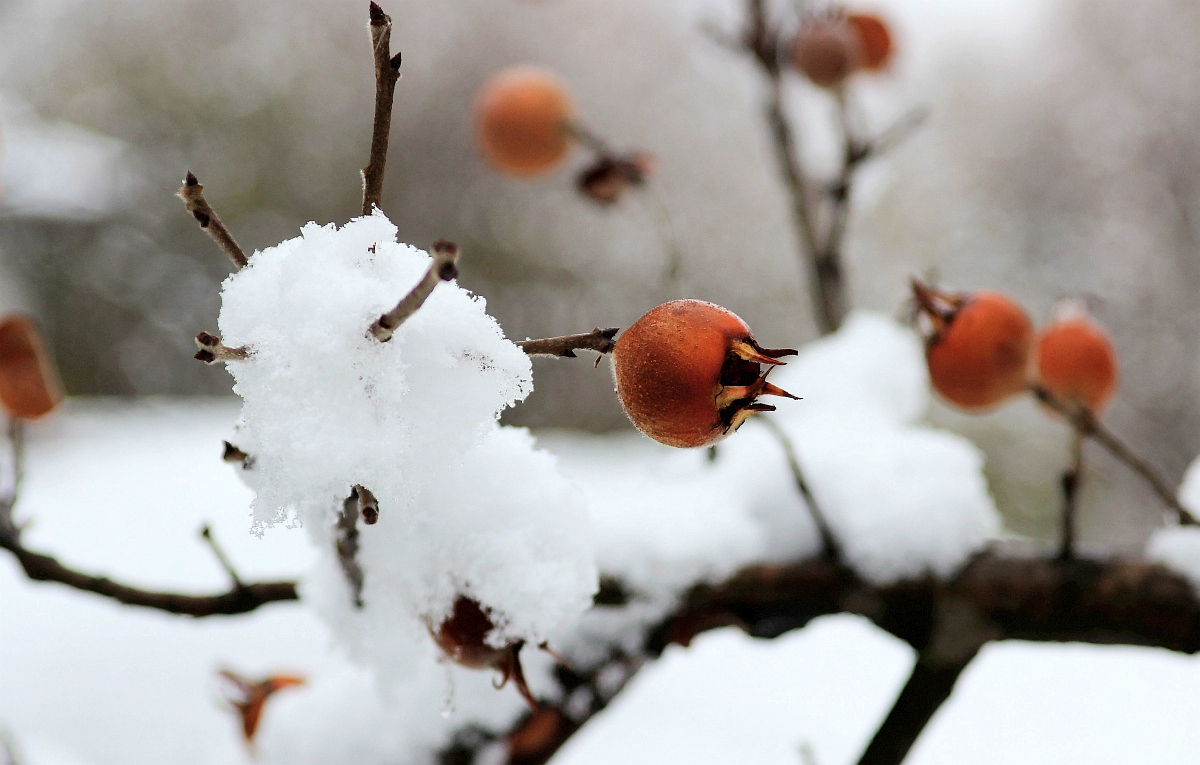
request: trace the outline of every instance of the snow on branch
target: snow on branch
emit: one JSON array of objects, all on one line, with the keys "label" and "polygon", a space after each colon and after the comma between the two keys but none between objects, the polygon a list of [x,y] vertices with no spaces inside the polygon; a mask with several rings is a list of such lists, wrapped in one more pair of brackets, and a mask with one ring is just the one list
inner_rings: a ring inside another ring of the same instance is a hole
[{"label": "snow on branch", "polygon": [[[789,565],[748,567],[717,586],[695,586],[678,609],[647,635],[639,655],[614,654],[614,660],[580,673],[559,665],[555,675],[565,698],[573,699],[570,710],[550,703],[503,734],[473,736],[479,748],[501,737],[510,741],[510,763],[543,764],[614,695],[597,692],[599,676],[623,669],[625,679],[672,643],[687,645],[702,631],[735,624],[754,637],[772,638],[803,626],[818,616],[839,613],[859,614],[917,649],[918,659],[913,674],[859,762],[898,765],[931,717],[949,695],[957,678],[985,643],[1004,639],[1151,646],[1192,654],[1200,652],[1200,597],[1183,577],[1161,566],[1137,560],[1064,560],[1009,554],[996,550],[978,554],[954,577],[946,582],[932,577],[877,586],[864,581],[851,570],[823,557]],[[471,736],[455,737],[458,757]],[[592,688],[587,706],[577,703]],[[620,608],[618,602],[595,608]],[[514,751],[512,742],[520,741],[521,752]],[[533,737],[535,722],[541,733]]]},{"label": "snow on branch", "polygon": [[406,295],[401,299],[393,309],[382,315],[370,326],[369,333],[381,342],[390,341],[396,329],[419,309],[440,282],[453,280],[458,275],[457,262],[460,251],[457,245],[445,239],[441,239],[433,244],[432,261],[420,282]]},{"label": "snow on branch", "polygon": [[244,267],[249,263],[247,257],[232,236],[216,212],[209,204],[203,194],[203,186],[190,170],[186,176],[184,183],[178,194],[185,204],[187,209],[197,221],[202,229],[207,232],[230,258],[238,269]]}]

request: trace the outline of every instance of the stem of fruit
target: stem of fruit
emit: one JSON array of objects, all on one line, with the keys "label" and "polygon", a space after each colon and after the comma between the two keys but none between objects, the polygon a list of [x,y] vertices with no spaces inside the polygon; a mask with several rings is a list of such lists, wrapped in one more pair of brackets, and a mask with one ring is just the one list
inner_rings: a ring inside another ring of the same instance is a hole
[{"label": "stem of fruit", "polygon": [[1078,431],[1100,443],[1114,456],[1143,478],[1163,503],[1173,510],[1179,523],[1185,525],[1197,525],[1197,520],[1179,501],[1174,491],[1167,482],[1148,462],[1139,456],[1114,433],[1096,419],[1094,414],[1084,407],[1064,401],[1039,383],[1031,383],[1030,389],[1037,399],[1066,417]]},{"label": "stem of fruit", "polygon": [[822,543],[823,553],[827,558],[836,562],[841,561],[841,549],[824,515],[820,509],[806,481],[794,447],[790,439],[780,426],[768,417],[761,416],[757,417],[779,442],[783,450],[795,483],[811,515]]},{"label": "stem of fruit", "polygon": [[368,164],[362,169],[363,191],[362,214],[367,216],[380,204],[390,131],[395,86],[400,76],[401,55],[398,51],[394,56],[390,53],[391,19],[374,1],[369,5],[370,23],[369,27],[374,57],[376,88],[375,107],[370,152]]},{"label": "stem of fruit", "polygon": [[575,350],[587,350],[594,351],[602,355],[612,352],[615,347],[618,328],[595,329],[588,333],[540,339],[520,341],[515,343],[528,355],[576,358]]},{"label": "stem of fruit", "polygon": [[1075,550],[1076,528],[1075,523],[1080,485],[1082,479],[1083,461],[1082,446],[1086,433],[1075,426],[1072,435],[1072,465],[1062,476],[1061,481],[1064,499],[1061,523],[1060,549],[1058,559],[1065,562],[1075,558]]},{"label": "stem of fruit", "polygon": [[178,194],[185,204],[186,208],[193,216],[199,224],[221,248],[239,269],[248,265],[248,260],[242,249],[233,238],[215,211],[206,200],[203,194],[203,187],[193,173],[189,171]]}]

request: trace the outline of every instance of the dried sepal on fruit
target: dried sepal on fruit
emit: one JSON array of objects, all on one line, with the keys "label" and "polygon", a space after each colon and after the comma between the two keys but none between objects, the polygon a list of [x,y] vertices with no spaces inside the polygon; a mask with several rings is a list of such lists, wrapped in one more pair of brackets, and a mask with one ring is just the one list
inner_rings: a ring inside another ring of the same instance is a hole
[{"label": "dried sepal on fruit", "polygon": [[632,188],[642,186],[657,168],[657,160],[652,156],[641,151],[623,156],[602,155],[594,164],[584,169],[580,174],[577,181],[578,188],[585,196],[602,205],[610,205],[616,203],[625,192]]},{"label": "dried sepal on fruit", "polygon": [[915,305],[924,322],[927,362],[932,386],[947,401],[965,409],[979,410],[993,407],[1028,388],[1028,365],[1034,337],[1033,326],[1026,312],[1015,302],[1000,293],[985,290],[972,293],[949,293],[940,291],[915,279],[912,285]]},{"label": "dried sepal on fruit", "polygon": [[509,680],[535,712],[539,707],[526,682],[519,656],[524,640],[513,640],[498,648],[487,643],[488,636],[496,628],[492,618],[478,601],[461,594],[455,601],[451,614],[439,625],[429,629],[436,643],[448,659],[464,667],[472,669],[493,669],[500,673],[501,678],[496,687],[503,687]]},{"label": "dried sepal on fruit", "polygon": [[694,447],[710,445],[734,431],[754,412],[773,411],[776,407],[758,402],[759,396],[770,395],[798,398],[766,381],[771,367],[783,364],[778,358],[797,354],[793,349],[764,349],[755,340],[749,327],[736,314],[711,303],[691,299],[671,301],[652,309],[619,336],[612,356],[617,392],[626,414],[638,429],[655,440],[674,447]]},{"label": "dried sepal on fruit", "polygon": [[62,399],[62,390],[57,371],[45,348],[39,332],[32,319],[20,314],[10,314],[0,321],[0,403],[9,416],[20,419],[37,419],[52,411]]},{"label": "dried sepal on fruit", "polygon": [[248,743],[252,742],[257,731],[266,701],[277,692],[286,688],[305,684],[305,679],[296,675],[284,674],[273,675],[259,681],[250,680],[230,670],[223,670],[218,673],[225,682],[224,692],[225,700],[240,717],[244,739]]},{"label": "dried sepal on fruit", "polygon": [[1069,303],[1061,307],[1055,320],[1038,335],[1034,357],[1037,380],[1045,388],[1065,401],[1083,406],[1097,415],[1106,407],[1116,390],[1119,381],[1115,348],[1106,331],[1089,316],[1084,305]]},{"label": "dried sepal on fruit", "polygon": [[475,103],[475,136],[480,152],[499,170],[507,174],[526,177],[542,174],[554,168],[566,157],[571,145],[570,125],[574,110],[573,101],[564,83],[554,74],[544,69],[531,66],[518,66],[498,72],[481,89]]}]

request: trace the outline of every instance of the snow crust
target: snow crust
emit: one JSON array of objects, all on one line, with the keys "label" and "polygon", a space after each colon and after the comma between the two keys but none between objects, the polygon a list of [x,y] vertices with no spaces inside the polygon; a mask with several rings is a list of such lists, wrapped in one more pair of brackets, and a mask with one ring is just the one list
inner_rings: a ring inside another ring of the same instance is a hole
[{"label": "snow crust", "polygon": [[[223,284],[220,326],[225,345],[249,347],[249,359],[228,364],[243,405],[236,443],[255,460],[244,474],[254,491],[253,514],[259,528],[282,522],[303,523],[324,555],[304,584],[302,595],[326,617],[343,644],[394,682],[409,673],[418,657],[431,651],[427,630],[441,623],[459,594],[475,598],[488,608],[497,626],[491,641],[522,638],[539,644],[551,629],[587,609],[597,582],[583,497],[556,472],[553,457],[537,450],[529,433],[496,424],[501,410],[525,397],[532,388],[530,360],[486,313],[485,302],[452,283],[442,283],[387,344],[368,336],[367,327],[419,281],[431,261],[426,253],[396,241],[396,229],[380,212],[339,227],[307,224],[298,237],[256,254]],[[358,610],[334,550],[333,523],[354,485],[366,486],[379,500],[379,523],[360,526],[358,561],[365,574],[362,609]]]}]

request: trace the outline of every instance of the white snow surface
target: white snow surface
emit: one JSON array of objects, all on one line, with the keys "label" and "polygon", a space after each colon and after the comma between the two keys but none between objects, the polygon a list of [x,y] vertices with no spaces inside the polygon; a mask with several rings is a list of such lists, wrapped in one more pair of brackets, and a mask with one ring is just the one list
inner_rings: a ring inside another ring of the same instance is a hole
[{"label": "white snow surface", "polygon": [[[294,519],[306,526],[325,556],[305,582],[304,594],[357,656],[371,662],[394,683],[413,671],[413,646],[428,646],[427,629],[440,623],[461,593],[476,599],[488,609],[496,625],[491,641],[523,638],[537,645],[555,627],[588,609],[597,581],[583,496],[555,470],[553,457],[537,450],[528,432],[498,426],[498,414],[532,390],[530,360],[486,313],[485,302],[452,283],[441,284],[386,344],[368,335],[367,328],[421,280],[431,260],[426,253],[396,241],[396,228],[378,211],[341,227],[307,224],[298,237],[256,254],[223,284],[220,326],[226,345],[249,347],[249,359],[228,364],[244,404],[236,444],[255,458],[246,476],[255,493],[254,516],[260,527]],[[352,485],[366,486],[379,499],[379,523],[360,527],[358,560],[365,574],[364,608],[357,610],[333,549],[332,526]]]},{"label": "white snow surface", "polygon": [[1147,542],[1146,553],[1147,559],[1161,564],[1184,576],[1200,592],[1200,528],[1193,526],[1174,526],[1156,530]]}]

